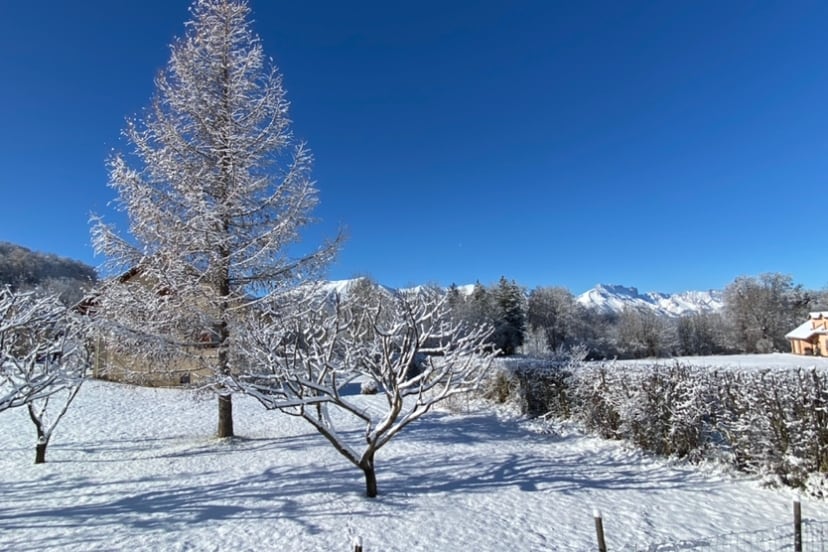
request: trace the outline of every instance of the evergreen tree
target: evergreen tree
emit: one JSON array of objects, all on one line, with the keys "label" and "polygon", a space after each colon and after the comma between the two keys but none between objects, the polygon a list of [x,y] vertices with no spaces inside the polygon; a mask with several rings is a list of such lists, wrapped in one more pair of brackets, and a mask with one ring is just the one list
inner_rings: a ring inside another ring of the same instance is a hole
[{"label": "evergreen tree", "polygon": [[492,301],[490,294],[487,288],[478,281],[476,281],[471,294],[466,302],[466,320],[470,325],[489,324],[494,324],[494,315]]},{"label": "evergreen tree", "polygon": [[526,304],[525,295],[522,288],[513,281],[509,281],[503,275],[493,293],[495,314],[494,323],[495,330],[494,335],[494,344],[506,355],[513,355],[523,343],[526,324]]},{"label": "evergreen tree", "polygon": [[463,302],[463,298],[460,293],[459,289],[455,283],[452,283],[449,287],[447,291],[447,302],[450,309],[454,312]]}]

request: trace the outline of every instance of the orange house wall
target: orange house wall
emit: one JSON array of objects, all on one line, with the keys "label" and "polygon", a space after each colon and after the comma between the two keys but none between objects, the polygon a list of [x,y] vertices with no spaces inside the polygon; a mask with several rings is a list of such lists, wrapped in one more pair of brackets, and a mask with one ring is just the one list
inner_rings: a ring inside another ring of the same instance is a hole
[{"label": "orange house wall", "polygon": [[817,344],[819,351],[819,356],[828,357],[828,335],[819,335],[814,343],[807,340],[790,339],[791,347],[791,353],[799,355],[814,354],[811,352],[806,353],[806,349],[814,349]]}]

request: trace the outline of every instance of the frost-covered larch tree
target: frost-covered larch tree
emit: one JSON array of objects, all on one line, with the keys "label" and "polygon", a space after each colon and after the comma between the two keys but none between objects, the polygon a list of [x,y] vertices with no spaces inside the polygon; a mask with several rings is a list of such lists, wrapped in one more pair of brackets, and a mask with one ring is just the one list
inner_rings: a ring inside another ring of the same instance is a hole
[{"label": "frost-covered larch tree", "polygon": [[[234,370],[234,360],[245,357],[236,345],[235,323],[252,303],[282,292],[325,267],[338,248],[338,238],[314,250],[297,253],[300,230],[312,220],[310,215],[318,202],[318,192],[311,178],[311,153],[292,134],[282,77],[264,53],[260,40],[251,28],[250,10],[245,0],[195,0],[184,36],[173,43],[170,61],[156,79],[156,93],[150,107],[141,116],[129,121],[123,134],[133,149],[129,154],[115,153],[109,161],[110,185],[117,193],[119,208],[127,214],[130,222],[128,235],[94,216],[92,234],[96,253],[104,255],[110,279],[104,284],[97,308],[100,318],[109,322],[108,331],[120,335],[110,342],[140,348],[129,352],[153,363],[154,354],[167,359],[170,348],[185,352],[209,343],[215,350],[207,366],[216,377],[212,387],[218,394],[218,437],[233,436],[231,394],[219,381]],[[126,285],[114,275],[134,273],[141,285]]]}]

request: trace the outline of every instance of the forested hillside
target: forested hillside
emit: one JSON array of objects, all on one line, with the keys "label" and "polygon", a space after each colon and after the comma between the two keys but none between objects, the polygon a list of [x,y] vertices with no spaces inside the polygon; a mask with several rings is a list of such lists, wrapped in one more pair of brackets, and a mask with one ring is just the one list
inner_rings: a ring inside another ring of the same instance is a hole
[{"label": "forested hillside", "polygon": [[6,242],[0,242],[0,286],[8,286],[15,290],[22,290],[38,288],[59,294],[64,302],[75,302],[97,281],[97,275],[93,268],[81,262],[51,254],[32,251],[24,247]]}]

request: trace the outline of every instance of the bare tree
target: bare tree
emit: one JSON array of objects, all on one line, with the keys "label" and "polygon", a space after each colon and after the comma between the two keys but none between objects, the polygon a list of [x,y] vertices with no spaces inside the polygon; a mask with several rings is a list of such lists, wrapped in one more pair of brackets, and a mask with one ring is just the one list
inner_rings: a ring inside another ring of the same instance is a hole
[{"label": "bare tree", "polygon": [[56,427],[77,394],[84,380],[90,363],[85,334],[87,320],[62,304],[57,296],[38,296],[32,293],[14,293],[4,288],[0,293],[0,411],[10,408],[26,406],[37,433],[35,464],[45,462],[46,449]]},{"label": "bare tree", "polygon": [[767,353],[775,350],[784,351],[789,349],[785,334],[800,324],[807,313],[813,297],[799,285],[795,285],[790,276],[774,273],[767,273],[754,277],[738,277],[724,289],[724,311],[733,342],[741,351],[751,353]]},{"label": "bare tree", "polygon": [[809,307],[815,311],[828,311],[828,286],[821,289],[822,290],[812,291],[811,293],[813,300],[812,304]]},{"label": "bare tree", "polygon": [[575,299],[569,290],[561,287],[538,287],[531,292],[528,298],[527,321],[532,330],[543,334],[549,351],[555,351],[561,348],[574,346],[581,339],[583,332],[583,308]]},{"label": "bare tree", "polygon": [[713,313],[698,313],[681,316],[676,322],[676,335],[678,351],[683,355],[705,355],[718,354],[727,351],[724,320],[719,312]]},{"label": "bare tree", "polygon": [[[344,456],[363,471],[367,497],[375,497],[378,491],[375,467],[375,454],[406,426],[449,397],[474,391],[486,375],[495,352],[486,352],[484,346],[492,330],[482,325],[471,330],[452,320],[444,297],[423,293],[397,299],[390,317],[380,308],[355,308],[346,301],[337,300],[325,307],[315,303],[306,306],[300,314],[287,317],[267,314],[251,327],[247,344],[256,369],[234,381],[238,387],[268,408],[304,418]],[[361,446],[348,442],[337,425],[355,421],[365,426]],[[360,381],[373,381],[378,392],[376,396],[359,395],[356,390]]]},{"label": "bare tree", "polygon": [[665,345],[668,341],[669,320],[659,316],[649,309],[628,307],[622,311],[618,321],[617,331],[619,350],[625,355],[632,358],[649,357],[653,358],[661,356],[665,350]]},{"label": "bare tree", "polygon": [[338,247],[339,238],[305,254],[296,248],[301,229],[313,220],[310,214],[318,202],[318,193],[310,174],[312,157],[307,147],[292,136],[283,79],[264,53],[261,42],[251,29],[249,8],[244,0],[195,0],[184,37],[173,44],[169,65],[156,77],[156,94],[150,108],[140,118],[129,121],[123,136],[134,147],[131,155],[115,154],[109,163],[110,185],[117,193],[120,208],[131,220],[128,236],[95,218],[92,233],[96,252],[105,256],[110,277],[137,269],[138,285],[123,286],[124,281],[111,277],[104,286],[97,308],[101,318],[113,322],[109,330],[122,334],[110,344],[128,343],[133,350],[124,353],[143,356],[148,363],[161,364],[154,356],[158,350],[168,359],[171,349],[189,353],[209,342],[216,354],[199,356],[215,376],[213,388],[218,394],[218,437],[233,436],[231,391],[218,382],[234,371],[234,323],[251,303],[265,300],[318,273],[330,261]]},{"label": "bare tree", "polygon": [[[345,293],[351,315],[358,318],[370,312],[380,312],[384,320],[377,320],[376,323],[390,323],[394,312],[395,292],[382,286],[368,277],[359,277],[350,285]],[[374,338],[372,328],[367,328],[361,338],[369,341]]]}]

